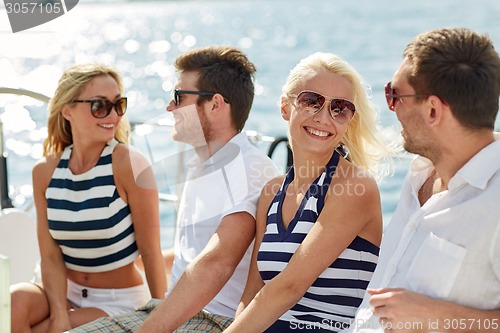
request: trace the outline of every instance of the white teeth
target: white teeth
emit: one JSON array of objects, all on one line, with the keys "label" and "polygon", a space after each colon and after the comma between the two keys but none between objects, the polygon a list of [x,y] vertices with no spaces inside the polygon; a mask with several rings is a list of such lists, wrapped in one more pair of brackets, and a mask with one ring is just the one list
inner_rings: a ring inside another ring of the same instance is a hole
[{"label": "white teeth", "polygon": [[101,124],[98,126],[105,128],[112,128],[115,126],[112,124]]},{"label": "white teeth", "polygon": [[329,133],[327,132],[316,130],[311,128],[307,128],[307,131],[314,135],[322,137],[325,137],[329,135]]}]

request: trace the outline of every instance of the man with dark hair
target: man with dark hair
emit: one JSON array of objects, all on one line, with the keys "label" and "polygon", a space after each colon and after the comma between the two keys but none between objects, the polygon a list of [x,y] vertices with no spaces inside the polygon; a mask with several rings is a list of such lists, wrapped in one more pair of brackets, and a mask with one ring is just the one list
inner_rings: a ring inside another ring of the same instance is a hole
[{"label": "man with dark hair", "polygon": [[262,152],[250,143],[245,134],[241,132],[250,112],[254,94],[253,76],[255,67],[240,50],[232,47],[216,46],[192,50],[178,57],[175,64],[179,74],[173,97],[166,109],[173,114],[175,122],[172,136],[174,140],[187,143],[194,147],[194,157],[188,161],[188,170],[179,206],[172,272],[171,285],[164,301],[152,300],[144,307],[129,315],[103,318],[73,330],[70,332],[139,332],[143,333],[166,332],[220,332],[231,323],[246,283],[251,253],[249,247],[255,237],[255,217],[257,202],[262,188],[266,182],[277,175],[274,163]]},{"label": "man with dark hair", "polygon": [[395,111],[403,129],[404,148],[409,152],[416,154],[404,183],[400,200],[391,222],[384,232],[379,262],[364,299],[350,328],[354,332],[490,332],[500,330],[500,210],[498,206],[500,195],[500,140],[495,140],[494,125],[499,106],[500,86],[500,59],[489,38],[463,28],[434,30],[417,35],[404,51],[404,59],[385,91],[389,109]]}]

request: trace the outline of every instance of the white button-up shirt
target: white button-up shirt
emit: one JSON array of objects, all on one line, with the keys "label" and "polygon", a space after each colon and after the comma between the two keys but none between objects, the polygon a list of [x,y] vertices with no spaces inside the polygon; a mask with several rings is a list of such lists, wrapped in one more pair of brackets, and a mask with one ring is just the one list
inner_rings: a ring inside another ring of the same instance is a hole
[{"label": "white button-up shirt", "polygon": [[[422,157],[417,157],[413,160],[403,186],[400,200],[390,223],[384,232],[378,266],[368,288],[404,288],[433,297],[454,302],[466,306],[479,309],[500,309],[500,141],[495,141],[483,149],[465,164],[449,181],[448,190],[435,194],[420,208],[418,197],[418,191],[434,169],[430,161]],[[369,303],[370,295],[366,293],[350,330],[356,332],[384,332],[377,317],[373,314]]]},{"label": "white button-up shirt", "polygon": [[[216,231],[224,217],[230,214],[238,212],[246,212],[255,217],[259,195],[264,185],[271,179],[278,175],[275,164],[259,149],[250,143],[245,133],[239,133],[206,161],[200,161],[196,155],[189,162],[185,185],[179,206],[175,239],[175,255],[169,292],[173,289],[187,267],[203,250]],[[232,276],[219,293],[204,308],[211,313],[228,317],[234,317],[240,298],[245,287],[253,246],[250,246]]]}]

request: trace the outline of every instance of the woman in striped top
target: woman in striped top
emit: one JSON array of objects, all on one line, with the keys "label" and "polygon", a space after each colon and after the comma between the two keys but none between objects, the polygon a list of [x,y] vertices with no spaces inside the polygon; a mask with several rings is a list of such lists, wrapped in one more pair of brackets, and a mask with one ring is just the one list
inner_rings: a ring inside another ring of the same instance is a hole
[{"label": "woman in striped top", "polygon": [[380,200],[377,184],[370,174],[378,160],[385,155],[386,149],[376,130],[376,117],[359,74],[345,61],[333,54],[316,53],[304,59],[292,70],[284,87],[281,99],[281,115],[288,125],[290,145],[293,152],[293,166],[286,175],[270,181],[262,191],[257,214],[257,228],[255,244],[248,280],[235,320],[226,332],[332,332],[347,327],[354,316],[376,265],[382,230],[382,220]]},{"label": "woman in striped top", "polygon": [[[129,130],[128,122],[124,116],[128,102],[122,95],[121,78],[115,70],[107,66],[97,64],[74,65],[64,72],[54,95],[49,104],[48,136],[44,144],[44,158],[37,162],[33,169],[33,185],[37,219],[37,230],[41,255],[42,285],[25,283],[16,285],[11,289],[12,301],[12,332],[62,332],[101,317],[125,313],[145,304],[150,297],[163,298],[167,285],[160,245],[158,196],[154,178],[145,158],[126,144]],[[149,291],[134,263],[139,254],[142,255]]]}]

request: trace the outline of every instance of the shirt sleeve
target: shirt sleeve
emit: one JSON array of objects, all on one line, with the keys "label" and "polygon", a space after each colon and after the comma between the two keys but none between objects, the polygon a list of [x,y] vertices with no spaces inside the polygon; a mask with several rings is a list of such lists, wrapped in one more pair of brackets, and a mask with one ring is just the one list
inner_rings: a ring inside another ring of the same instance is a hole
[{"label": "shirt sleeve", "polygon": [[[230,209],[225,211],[222,217],[237,212],[247,212],[255,218],[257,206],[261,191],[265,184],[270,180],[278,175],[276,167],[270,159],[257,156],[253,156],[247,157],[245,161],[241,155],[240,158],[236,158],[224,171],[226,179],[226,186],[230,194],[231,202]],[[244,173],[240,172],[245,169]]]}]

